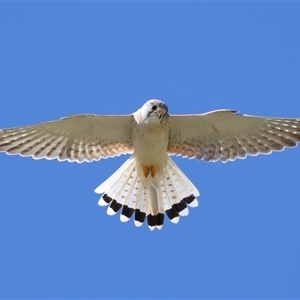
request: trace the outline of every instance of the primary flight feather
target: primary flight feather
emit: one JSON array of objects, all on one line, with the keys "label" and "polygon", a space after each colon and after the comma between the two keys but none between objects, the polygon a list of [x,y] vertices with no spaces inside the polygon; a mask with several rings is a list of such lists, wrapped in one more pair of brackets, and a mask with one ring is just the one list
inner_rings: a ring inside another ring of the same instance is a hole
[{"label": "primary flight feather", "polygon": [[179,222],[179,217],[188,215],[188,207],[196,207],[199,194],[197,189],[178,167],[169,156],[174,155],[190,158],[202,159],[206,161],[232,161],[238,158],[244,158],[248,155],[268,154],[274,151],[280,151],[287,147],[295,147],[300,141],[300,119],[258,117],[238,114],[232,110],[218,110],[203,114],[187,115],[169,115],[167,105],[159,100],[154,99],[146,102],[141,108],[131,115],[110,116],[86,115],[77,115],[63,118],[59,120],[33,125],[0,130],[0,151],[10,154],[19,154],[23,156],[31,156],[36,159],[57,159],[61,161],[91,162],[103,158],[114,157],[123,154],[132,154],[128,160],[110,177],[94,191],[102,195],[98,205],[108,205],[107,214],[114,215],[121,209],[120,220],[126,223],[134,213],[134,221],[136,226],[141,226],[146,218],[150,229],[162,229],[165,213],[173,223]]}]

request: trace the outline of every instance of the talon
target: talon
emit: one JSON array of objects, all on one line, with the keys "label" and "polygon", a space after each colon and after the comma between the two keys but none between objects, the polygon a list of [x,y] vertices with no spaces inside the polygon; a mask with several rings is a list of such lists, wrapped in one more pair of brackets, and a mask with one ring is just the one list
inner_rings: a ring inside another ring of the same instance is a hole
[{"label": "talon", "polygon": [[149,171],[150,171],[148,167],[143,165],[142,167],[145,178],[147,178],[149,175]]},{"label": "talon", "polygon": [[157,168],[156,167],[152,165],[148,166],[143,165],[142,167],[143,171],[143,173],[146,179],[150,174],[152,178],[154,178],[157,172]]},{"label": "talon", "polygon": [[158,169],[154,166],[150,166],[150,170],[152,178],[154,178],[156,174],[157,170]]}]

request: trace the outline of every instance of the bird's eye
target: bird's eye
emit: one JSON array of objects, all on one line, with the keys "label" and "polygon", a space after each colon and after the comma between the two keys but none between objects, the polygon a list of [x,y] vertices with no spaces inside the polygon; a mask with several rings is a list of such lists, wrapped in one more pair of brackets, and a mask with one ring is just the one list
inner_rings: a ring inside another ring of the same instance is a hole
[{"label": "bird's eye", "polygon": [[152,107],[153,111],[157,109],[157,105],[153,105]]}]

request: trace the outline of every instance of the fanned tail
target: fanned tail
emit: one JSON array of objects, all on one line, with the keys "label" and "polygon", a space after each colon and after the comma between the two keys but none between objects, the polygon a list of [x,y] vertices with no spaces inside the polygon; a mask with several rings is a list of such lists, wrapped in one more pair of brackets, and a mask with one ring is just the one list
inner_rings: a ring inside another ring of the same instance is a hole
[{"label": "fanned tail", "polygon": [[135,212],[134,222],[137,227],[141,226],[147,218],[148,227],[152,230],[156,228],[161,229],[163,225],[165,212],[172,223],[179,223],[179,216],[187,216],[189,213],[188,207],[194,207],[198,206],[198,202],[196,198],[199,194],[198,190],[169,157],[168,158],[163,173],[158,175],[154,178],[140,178],[137,171],[135,157],[131,156],[118,170],[95,190],[96,193],[103,194],[98,203],[101,206],[109,205],[107,211],[107,215],[114,215],[122,208],[119,219],[123,222],[127,222]]}]

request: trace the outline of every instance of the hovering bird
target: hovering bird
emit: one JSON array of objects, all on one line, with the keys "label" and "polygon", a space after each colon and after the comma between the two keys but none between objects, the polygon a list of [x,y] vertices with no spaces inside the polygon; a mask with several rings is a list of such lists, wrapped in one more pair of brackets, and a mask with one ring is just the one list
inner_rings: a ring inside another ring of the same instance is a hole
[{"label": "hovering bird", "polygon": [[169,156],[174,155],[179,155],[185,158],[203,160],[210,162],[219,160],[223,162],[232,161],[238,158],[242,159],[249,155],[268,154],[274,151],[280,151],[287,147],[295,147],[300,140],[300,119],[276,118],[262,117],[238,114],[237,111],[224,109],[201,114],[185,115],[169,115],[167,105],[159,100],[153,99],[148,101],[138,110],[130,115],[111,115],[103,116],[87,114],[70,116],[57,120],[33,125],[0,130],[0,151],[10,154],[19,154],[23,156],[31,156],[35,159],[47,158],[79,163],[97,161],[103,158],[119,156],[123,154],[132,154],[128,160],[110,177],[94,191],[102,196],[98,203],[102,207],[108,205],[107,215],[114,215],[121,209],[120,220],[126,223],[134,213],[134,222],[136,226],[141,226],[146,218],[150,229],[162,229],[165,213],[172,223],[178,223],[180,216],[186,216],[189,212],[188,207],[197,207],[199,193],[197,189],[178,167]]}]

